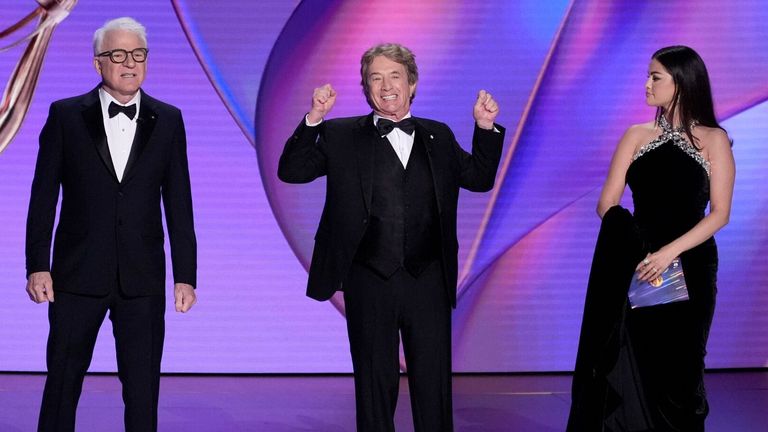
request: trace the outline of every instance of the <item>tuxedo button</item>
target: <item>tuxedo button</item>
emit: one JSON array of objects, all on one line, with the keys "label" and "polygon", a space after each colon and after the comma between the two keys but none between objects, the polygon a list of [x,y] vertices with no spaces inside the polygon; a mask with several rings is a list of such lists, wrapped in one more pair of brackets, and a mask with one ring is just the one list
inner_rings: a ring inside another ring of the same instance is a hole
[{"label": "tuxedo button", "polygon": [[368,220],[367,218],[363,218],[362,221],[363,224],[367,224]]},{"label": "tuxedo button", "polygon": [[118,194],[118,196],[122,198],[123,196],[124,198],[124,193],[121,191],[119,191]]}]

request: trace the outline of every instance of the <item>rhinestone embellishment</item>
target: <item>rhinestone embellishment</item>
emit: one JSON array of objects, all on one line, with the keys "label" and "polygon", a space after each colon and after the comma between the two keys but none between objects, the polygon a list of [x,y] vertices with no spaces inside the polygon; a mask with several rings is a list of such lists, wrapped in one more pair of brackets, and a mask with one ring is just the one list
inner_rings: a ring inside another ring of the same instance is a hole
[{"label": "rhinestone embellishment", "polygon": [[686,139],[682,128],[675,128],[674,130],[665,118],[662,115],[658,124],[662,129],[662,134],[658,137],[640,148],[632,157],[632,162],[649,152],[657,148],[666,142],[670,141],[701,165],[708,177],[710,174],[710,164],[692,144]]}]

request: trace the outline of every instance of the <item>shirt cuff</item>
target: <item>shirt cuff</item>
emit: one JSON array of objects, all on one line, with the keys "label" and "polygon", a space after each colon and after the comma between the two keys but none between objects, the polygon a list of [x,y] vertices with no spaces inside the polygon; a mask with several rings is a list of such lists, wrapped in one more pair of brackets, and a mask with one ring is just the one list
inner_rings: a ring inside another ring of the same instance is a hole
[{"label": "shirt cuff", "polygon": [[493,124],[493,128],[491,129],[486,129],[482,128],[475,122],[476,127],[479,129],[484,130],[490,132],[501,133],[496,124],[496,123]]},{"label": "shirt cuff", "polygon": [[308,115],[309,114],[305,115],[305,125],[309,127],[313,127],[317,126],[323,122],[323,119],[315,123],[310,123],[308,119]]}]

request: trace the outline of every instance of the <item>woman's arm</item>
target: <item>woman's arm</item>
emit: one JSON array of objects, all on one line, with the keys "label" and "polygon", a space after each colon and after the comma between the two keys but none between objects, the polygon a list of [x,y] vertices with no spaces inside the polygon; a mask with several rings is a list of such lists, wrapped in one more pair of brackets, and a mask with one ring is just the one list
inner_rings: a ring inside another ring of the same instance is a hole
[{"label": "woman's arm", "polygon": [[641,133],[641,126],[636,125],[629,128],[624,134],[617,146],[612,158],[608,174],[599,199],[597,207],[597,212],[600,218],[612,207],[619,204],[626,185],[626,172],[632,161],[632,157],[637,146],[638,140]]}]

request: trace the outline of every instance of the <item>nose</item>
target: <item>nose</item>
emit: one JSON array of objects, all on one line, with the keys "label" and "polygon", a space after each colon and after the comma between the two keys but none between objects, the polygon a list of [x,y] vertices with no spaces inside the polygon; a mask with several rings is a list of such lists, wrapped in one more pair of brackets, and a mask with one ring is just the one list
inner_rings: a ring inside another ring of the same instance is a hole
[{"label": "nose", "polygon": [[652,81],[650,77],[646,80],[645,85],[645,89],[649,91],[651,90],[652,85]]}]

